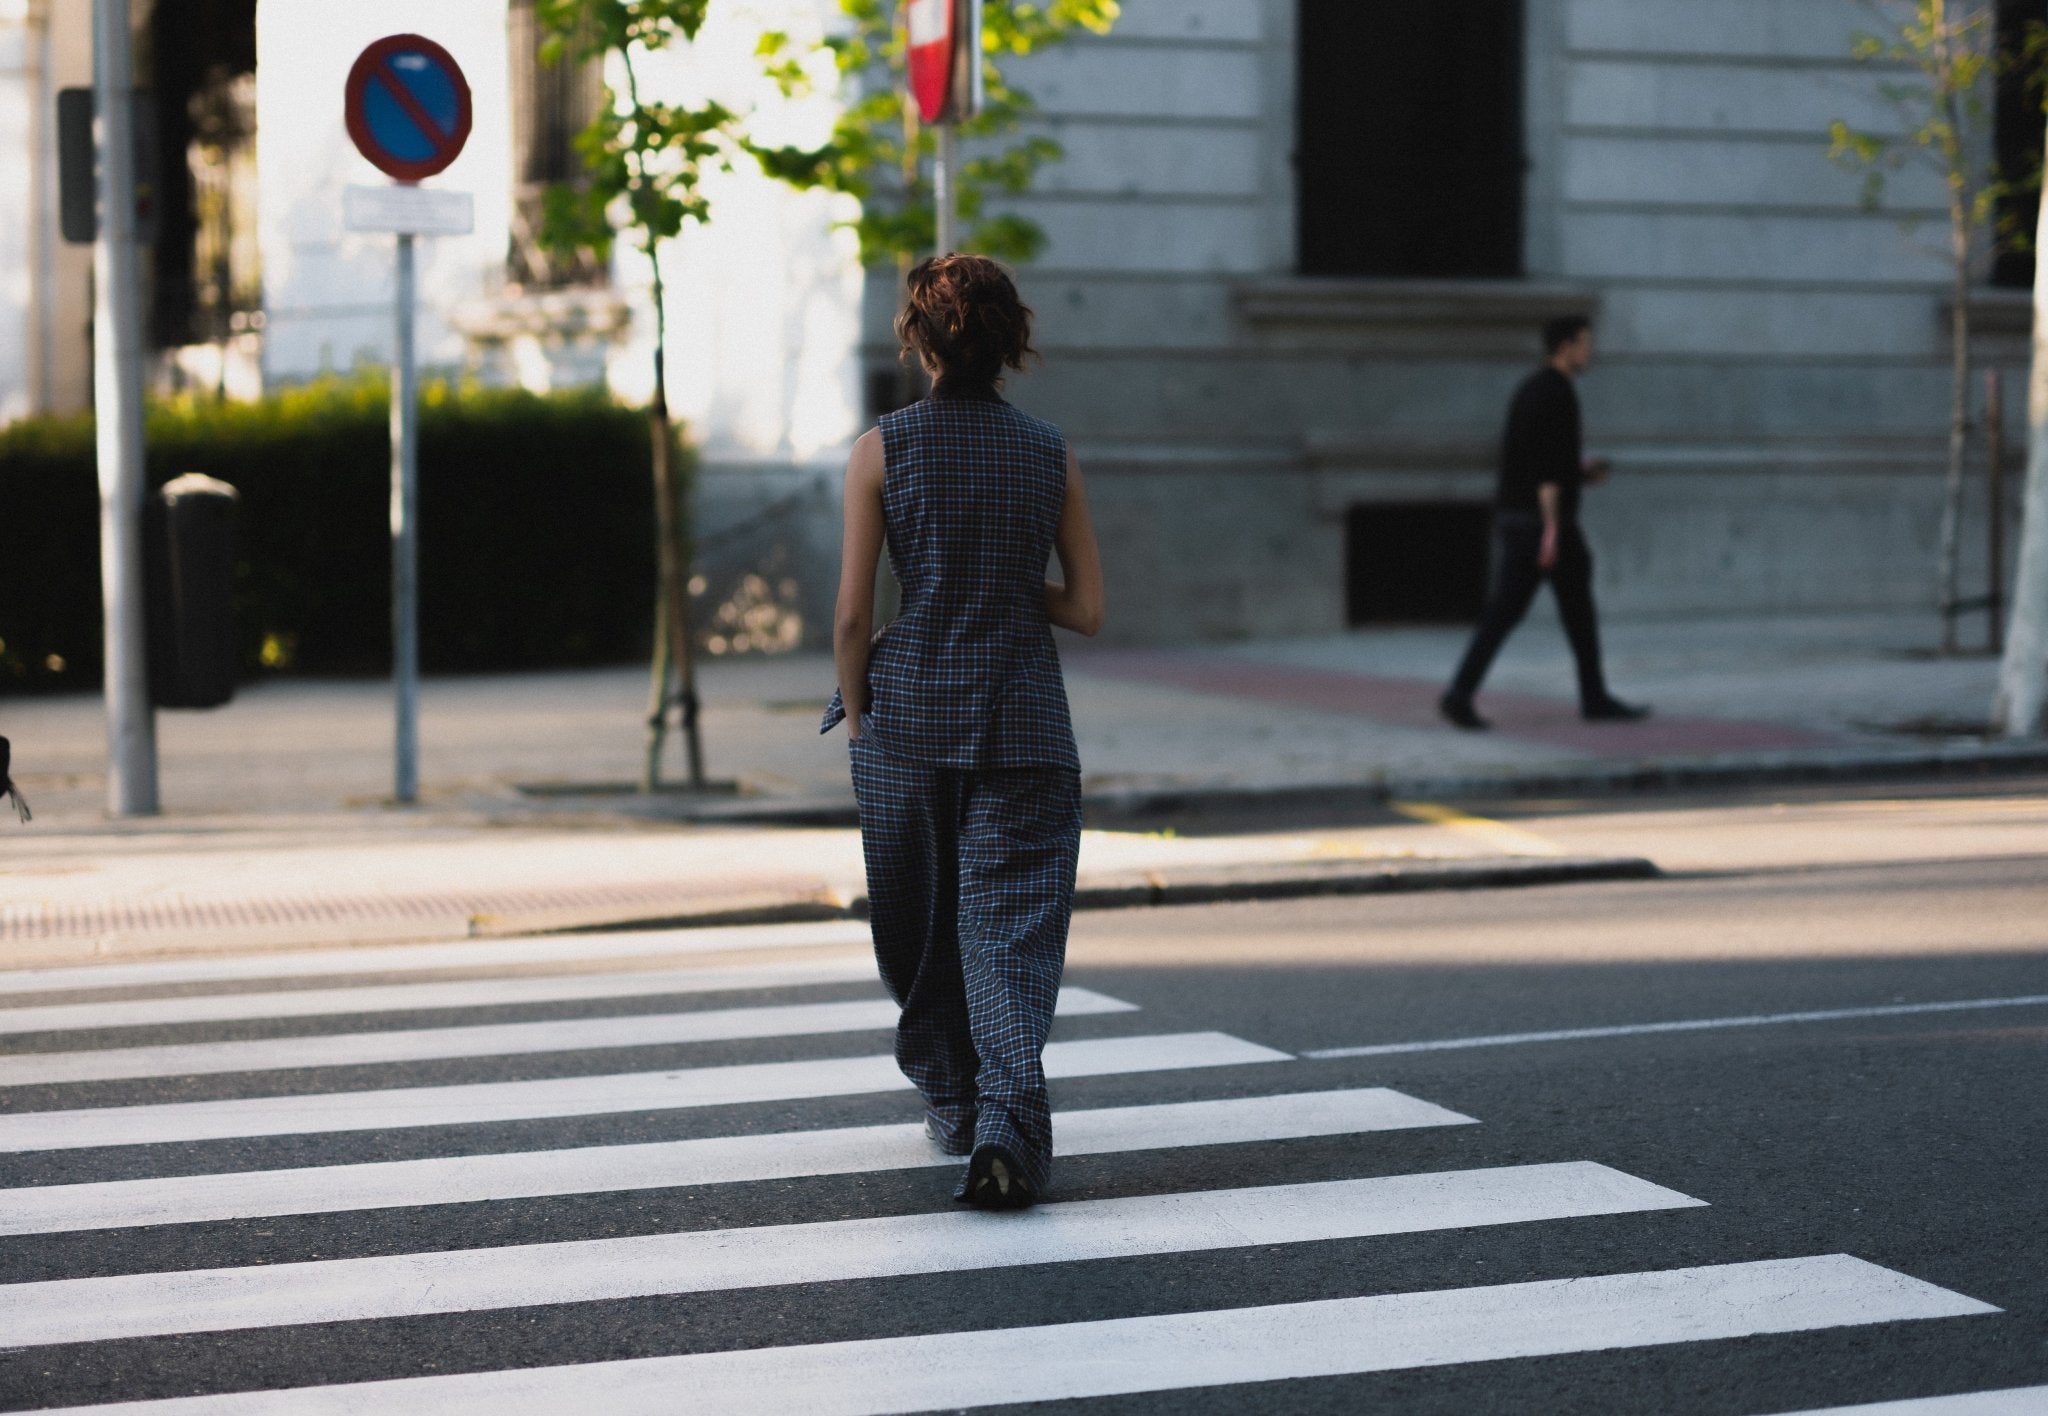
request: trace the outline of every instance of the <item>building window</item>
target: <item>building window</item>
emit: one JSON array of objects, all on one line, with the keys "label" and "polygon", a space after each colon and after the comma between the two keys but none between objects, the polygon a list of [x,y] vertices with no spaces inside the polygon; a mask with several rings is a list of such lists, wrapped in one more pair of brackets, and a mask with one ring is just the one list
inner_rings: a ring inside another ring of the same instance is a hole
[{"label": "building window", "polygon": [[533,0],[513,0],[508,13],[515,176],[512,226],[507,271],[509,282],[527,291],[605,284],[605,270],[585,252],[571,258],[546,251],[539,240],[548,188],[557,185],[575,185],[587,180],[574,140],[597,116],[604,92],[599,64],[565,57],[553,64],[543,63],[540,52],[544,37],[535,15]]},{"label": "building window", "polygon": [[1348,621],[1352,626],[1411,623],[1470,623],[1476,621],[1484,600],[1493,510],[1484,502],[1382,502],[1353,505],[1347,516],[1346,557]]},{"label": "building window", "polygon": [[1501,278],[1522,274],[1523,151],[1521,0],[1458,0],[1454,3],[1386,5],[1350,0],[1302,0],[1299,7],[1296,163],[1300,270],[1303,274],[1370,277]]},{"label": "building window", "polygon": [[[1994,114],[1996,158],[2000,177],[2014,187],[1999,200],[1992,284],[2003,287],[2030,288],[2034,279],[2035,258],[2031,248],[2038,217],[2044,134],[2042,95],[2023,63],[2011,62],[1998,75]],[[2028,27],[2048,22],[2048,0],[1999,0],[1996,17],[1998,46],[2002,54],[2016,62],[2022,53]]]}]

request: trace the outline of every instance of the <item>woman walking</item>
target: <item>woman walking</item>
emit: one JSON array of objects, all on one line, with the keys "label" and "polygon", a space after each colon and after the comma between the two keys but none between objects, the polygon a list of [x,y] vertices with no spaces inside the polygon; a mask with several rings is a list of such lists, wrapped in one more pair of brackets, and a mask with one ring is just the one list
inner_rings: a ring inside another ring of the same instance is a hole
[{"label": "woman walking", "polygon": [[[948,254],[912,270],[897,337],[933,380],[931,397],[886,417],[855,443],[846,474],[844,540],[834,639],[838,686],[822,730],[846,720],[866,867],[873,938],[882,979],[901,1008],[894,1055],[925,1101],[927,1131],[946,1153],[970,1157],[955,1198],[986,1209],[1023,1208],[1043,1193],[1050,1175],[1052,1121],[1041,1059],[1063,971],[1080,832],[1079,768],[1052,624],[1093,635],[1102,623],[1103,580],[1080,472],[1058,428],[1016,410],[998,394],[1003,369],[1019,370],[1031,354],[1030,317],[1006,271],[985,257]],[[873,637],[875,574],[884,542],[903,595],[901,615]],[[1044,580],[1056,552],[1063,583]]]}]

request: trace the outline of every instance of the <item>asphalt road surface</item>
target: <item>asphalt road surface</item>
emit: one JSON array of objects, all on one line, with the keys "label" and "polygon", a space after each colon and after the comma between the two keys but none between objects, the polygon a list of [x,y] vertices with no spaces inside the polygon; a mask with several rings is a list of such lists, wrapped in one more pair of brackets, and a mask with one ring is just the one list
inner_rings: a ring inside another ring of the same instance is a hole
[{"label": "asphalt road surface", "polygon": [[1023,1216],[976,1216],[950,1203],[953,1169],[917,1135],[855,926],[497,942],[0,975],[0,1408],[190,1413],[843,1413],[965,1409],[1117,1412],[1788,1413],[1870,1406],[1920,1416],[2048,1412],[2048,795],[2021,787],[1464,808],[1456,820],[1527,850],[1630,849],[1672,870],[1663,881],[1094,914],[1080,918],[1052,1051],[1062,1158],[1051,1202]]}]

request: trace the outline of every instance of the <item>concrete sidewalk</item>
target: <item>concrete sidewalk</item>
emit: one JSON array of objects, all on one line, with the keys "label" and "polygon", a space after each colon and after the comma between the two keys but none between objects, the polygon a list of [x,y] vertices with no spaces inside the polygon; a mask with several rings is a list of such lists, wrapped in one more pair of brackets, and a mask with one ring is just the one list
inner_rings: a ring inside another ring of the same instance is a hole
[{"label": "concrete sidewalk", "polygon": [[[215,826],[113,835],[52,834],[9,852],[0,871],[0,965],[32,967],[151,955],[489,937],[542,932],[797,922],[865,917],[865,889],[859,837],[852,829],[729,828],[638,823],[584,828],[385,823],[371,830],[345,820],[307,820],[289,828]],[[1628,855],[1577,857],[1500,824],[1398,820],[1366,829],[1199,838],[1092,831],[1084,835],[1077,906],[1084,909],[1651,876],[1655,867]]]},{"label": "concrete sidewalk", "polygon": [[[1618,694],[1654,705],[1656,716],[1640,724],[1585,724],[1576,717],[1568,660],[1556,625],[1536,613],[1509,644],[1479,701],[1496,730],[1461,734],[1436,720],[1433,701],[1465,638],[1461,629],[1379,629],[1323,638],[1136,652],[1062,639],[1088,793],[1093,801],[1358,788],[1393,796],[1495,795],[1772,771],[1875,772],[1933,760],[1986,766],[2048,759],[2048,742],[2014,746],[1982,737],[1997,666],[1987,655],[1935,658],[1933,619],[1890,616],[1617,622],[1607,626],[1609,674]],[[739,810],[850,812],[843,734],[815,732],[833,674],[827,656],[806,653],[773,659],[709,660],[702,673],[709,773],[738,785],[736,800],[632,797],[643,747],[644,673],[629,669],[428,680],[422,698],[422,816],[499,822],[631,815],[688,818]],[[376,816],[390,789],[389,688],[381,682],[284,680],[250,685],[225,709],[158,715],[167,820],[272,820],[281,813]],[[104,745],[97,698],[0,699],[0,729],[14,740],[18,778],[36,806],[39,830],[102,829]]]},{"label": "concrete sidewalk", "polygon": [[[633,669],[429,681],[423,696],[423,804],[407,811],[388,807],[389,691],[380,682],[276,681],[251,686],[221,711],[160,715],[164,817],[135,823],[104,820],[100,704],[93,698],[0,701],[0,723],[38,817],[31,826],[0,825],[0,946],[17,962],[140,952],[426,938],[633,923],[827,917],[859,912],[862,879],[841,735],[815,732],[832,674],[828,658],[809,655],[707,664],[705,732],[711,772],[738,784],[730,797],[627,793],[642,749],[643,676]],[[1405,629],[1163,652],[1065,644],[1088,793],[1097,822],[1267,802],[1279,831],[1195,837],[1091,830],[1083,849],[1083,906],[1629,874],[1649,868],[1635,857],[1562,857],[1554,846],[1428,803],[1445,798],[1743,775],[1888,773],[1933,763],[1992,771],[2048,762],[2042,745],[2014,749],[1966,731],[1990,701],[1993,661],[1931,657],[1932,622],[1875,618],[1619,623],[1608,627],[1615,690],[1658,709],[1646,724],[1584,725],[1565,696],[1570,671],[1556,626],[1536,620],[1513,639],[1481,703],[1497,731],[1461,734],[1434,720],[1437,683],[1463,642],[1460,630]],[[1348,830],[1302,831],[1301,807],[1338,805]],[[744,816],[812,824],[765,830]]]}]

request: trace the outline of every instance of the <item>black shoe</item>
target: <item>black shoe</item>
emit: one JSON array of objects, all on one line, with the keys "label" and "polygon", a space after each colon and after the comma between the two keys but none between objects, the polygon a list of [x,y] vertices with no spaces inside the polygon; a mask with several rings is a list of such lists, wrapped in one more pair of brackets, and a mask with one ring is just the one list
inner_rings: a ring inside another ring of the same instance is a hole
[{"label": "black shoe", "polygon": [[1610,696],[1582,707],[1582,717],[1588,721],[1625,722],[1642,720],[1651,716],[1651,709],[1646,706],[1630,704]]},{"label": "black shoe", "polygon": [[1477,714],[1470,700],[1446,694],[1438,702],[1439,713],[1449,722],[1461,729],[1469,731],[1487,731],[1492,724]]},{"label": "black shoe", "polygon": [[980,1209],[994,1211],[1024,1209],[1034,1204],[1037,1197],[1034,1189],[1023,1177],[1014,1156],[1000,1145],[987,1144],[975,1148],[955,1199]]}]

